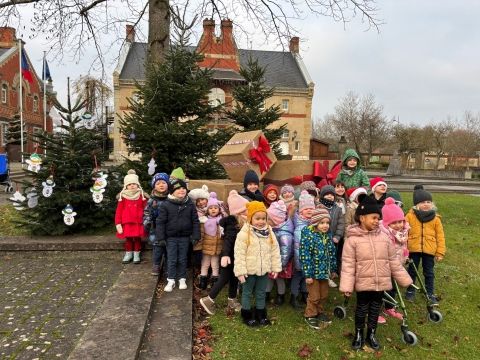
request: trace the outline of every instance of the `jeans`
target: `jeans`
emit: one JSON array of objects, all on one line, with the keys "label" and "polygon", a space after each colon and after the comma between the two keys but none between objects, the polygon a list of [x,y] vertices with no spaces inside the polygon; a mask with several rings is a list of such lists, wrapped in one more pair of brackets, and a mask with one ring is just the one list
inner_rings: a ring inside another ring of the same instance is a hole
[{"label": "jeans", "polygon": [[233,270],[234,267],[232,263],[226,267],[220,267],[220,273],[218,281],[216,281],[209,292],[209,296],[211,299],[215,299],[219,293],[227,283],[229,284],[228,291],[228,298],[233,299],[237,298],[238,280],[235,276]]},{"label": "jeans", "polygon": [[255,298],[255,307],[260,310],[265,308],[266,287],[268,279],[268,275],[264,275],[260,276],[254,275],[250,275],[246,278],[246,282],[242,286],[242,297],[241,299],[242,309],[249,310],[251,309],[251,295],[253,294]]},{"label": "jeans", "polygon": [[[411,259],[419,271],[420,260],[422,263],[423,273],[425,280],[425,284],[426,290],[428,295],[434,295],[434,264],[435,260],[433,255],[431,255],[424,253],[415,252],[409,254],[410,259]],[[409,264],[408,272],[414,284],[416,280],[416,274],[414,270],[413,265]]]},{"label": "jeans", "polygon": [[166,248],[167,252],[167,265],[168,279],[174,280],[178,277],[179,279],[183,278],[186,279],[187,275],[187,264],[188,252],[190,244],[190,237],[173,237],[167,239],[167,244]]},{"label": "jeans", "polygon": [[307,291],[304,274],[301,270],[295,270],[292,276],[291,282],[290,284],[291,290],[291,294],[295,295],[296,297],[299,293],[300,290],[303,293],[307,292]]},{"label": "jeans", "polygon": [[153,265],[160,266],[161,264],[162,258],[166,258],[167,253],[166,246],[158,245],[154,244],[153,246],[152,244],[152,259]]}]

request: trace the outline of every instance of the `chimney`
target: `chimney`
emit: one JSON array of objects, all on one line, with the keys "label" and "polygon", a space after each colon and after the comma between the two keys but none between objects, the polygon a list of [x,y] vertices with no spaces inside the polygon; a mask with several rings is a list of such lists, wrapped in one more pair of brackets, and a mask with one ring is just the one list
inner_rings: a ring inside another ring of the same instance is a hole
[{"label": "chimney", "polygon": [[16,31],[14,28],[8,27],[0,27],[0,48],[11,48],[15,46],[16,46],[16,40],[17,42],[16,35]]},{"label": "chimney", "polygon": [[203,36],[214,36],[215,28],[215,21],[212,19],[204,19],[203,22]]},{"label": "chimney", "polygon": [[299,54],[299,37],[292,37],[290,41],[289,48],[290,52],[295,54]]},{"label": "chimney", "polygon": [[130,43],[134,43],[135,41],[135,29],[133,25],[127,24],[126,27],[126,41]]},{"label": "chimney", "polygon": [[223,40],[228,39],[233,41],[233,23],[232,21],[228,19],[225,19],[221,21],[221,31]]}]

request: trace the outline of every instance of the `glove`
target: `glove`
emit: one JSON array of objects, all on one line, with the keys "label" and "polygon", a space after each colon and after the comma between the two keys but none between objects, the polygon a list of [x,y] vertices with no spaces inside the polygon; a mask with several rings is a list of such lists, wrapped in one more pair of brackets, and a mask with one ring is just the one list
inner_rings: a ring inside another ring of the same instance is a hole
[{"label": "glove", "polygon": [[222,256],[221,259],[221,267],[226,267],[231,264],[231,261],[229,256]]},{"label": "glove", "polygon": [[116,229],[119,234],[123,234],[123,228],[121,224],[117,224],[116,227]]}]

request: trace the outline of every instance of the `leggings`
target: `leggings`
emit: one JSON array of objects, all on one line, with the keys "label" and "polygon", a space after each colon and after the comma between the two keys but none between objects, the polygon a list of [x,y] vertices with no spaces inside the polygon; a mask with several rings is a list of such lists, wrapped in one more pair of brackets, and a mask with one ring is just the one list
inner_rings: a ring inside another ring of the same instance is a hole
[{"label": "leggings", "polygon": [[377,323],[380,310],[382,303],[383,291],[362,291],[356,293],[357,297],[357,302],[355,314],[355,327],[364,329],[365,324],[365,320],[368,314],[367,328],[371,329],[375,329],[377,327]]},{"label": "leggings", "polygon": [[218,294],[228,282],[229,285],[228,290],[228,298],[235,299],[237,295],[238,284],[238,280],[235,276],[233,270],[234,267],[232,263],[226,267],[220,267],[220,273],[219,278],[217,282],[215,282],[209,293],[209,297],[214,300],[218,295]]},{"label": "leggings", "polygon": [[207,276],[208,274],[208,270],[211,266],[212,270],[212,276],[219,277],[220,257],[219,255],[208,255],[204,254],[202,255],[201,268],[201,276]]},{"label": "leggings", "polygon": [[141,251],[141,238],[139,237],[127,237],[126,239],[125,237],[124,247],[125,251],[129,252],[133,251],[137,252]]}]

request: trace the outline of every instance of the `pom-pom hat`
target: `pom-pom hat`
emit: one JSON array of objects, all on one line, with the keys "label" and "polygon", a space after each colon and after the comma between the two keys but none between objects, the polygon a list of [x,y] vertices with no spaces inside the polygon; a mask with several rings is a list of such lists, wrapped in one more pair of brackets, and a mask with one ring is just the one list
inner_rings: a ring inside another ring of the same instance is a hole
[{"label": "pom-pom hat", "polygon": [[267,209],[267,213],[269,218],[275,226],[277,226],[281,224],[286,221],[287,215],[287,208],[285,204],[282,200],[280,200],[271,203],[269,208]]},{"label": "pom-pom hat", "polygon": [[392,223],[398,221],[404,221],[405,219],[404,214],[402,210],[399,206],[395,204],[395,199],[392,197],[388,197],[385,201],[385,203],[382,209],[382,219],[384,226],[388,226]]},{"label": "pom-pom hat", "polygon": [[322,208],[318,208],[314,210],[311,218],[308,222],[312,225],[316,225],[323,219],[328,218],[330,221],[330,215],[327,209]]},{"label": "pom-pom hat", "polygon": [[246,210],[246,204],[249,202],[244,197],[240,196],[236,190],[231,190],[227,199],[228,209],[229,207],[229,213],[232,215],[236,215],[240,214]]},{"label": "pom-pom hat", "polygon": [[432,201],[432,197],[431,193],[427,192],[428,191],[424,190],[423,185],[415,185],[413,195],[413,202],[415,206],[419,203],[426,201]]},{"label": "pom-pom hat", "polygon": [[314,197],[307,192],[309,191],[303,190],[300,195],[299,200],[299,212],[300,212],[306,209],[315,209],[315,206]]},{"label": "pom-pom hat", "polygon": [[380,215],[382,214],[380,209],[377,204],[376,200],[371,197],[364,194],[360,194],[358,198],[359,204],[355,212],[356,216],[372,214],[372,213],[376,213]]},{"label": "pom-pom hat", "polygon": [[347,195],[349,198],[350,202],[351,202],[355,201],[360,194],[367,194],[367,190],[365,188],[361,187],[353,187],[355,188],[351,188],[346,191]]},{"label": "pom-pom hat", "polygon": [[384,179],[380,177],[376,177],[371,179],[370,180],[370,187],[373,193],[375,189],[375,188],[380,185],[384,185],[386,189],[388,186]]},{"label": "pom-pom hat", "polygon": [[207,205],[207,209],[213,206],[220,207],[220,206],[219,202],[217,198],[217,194],[215,192],[211,192],[209,196]]},{"label": "pom-pom hat", "polygon": [[124,178],[124,189],[126,189],[126,186],[130,184],[136,184],[140,187],[141,186],[139,180],[138,176],[135,171],[136,170],[131,169],[129,170],[128,170],[127,174]]}]

